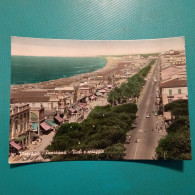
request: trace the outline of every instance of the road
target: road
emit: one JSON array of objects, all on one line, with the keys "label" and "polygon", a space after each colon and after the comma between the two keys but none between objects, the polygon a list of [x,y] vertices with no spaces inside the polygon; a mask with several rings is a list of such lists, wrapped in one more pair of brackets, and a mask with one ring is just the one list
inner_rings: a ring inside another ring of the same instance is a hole
[{"label": "road", "polygon": [[[135,159],[139,160],[140,159],[144,160],[145,159],[149,160],[154,159],[155,155],[155,149],[158,143],[158,140],[162,137],[165,132],[161,131],[163,130],[156,129],[156,126],[158,126],[162,124],[162,117],[160,116],[154,116],[153,112],[157,109],[155,104],[156,98],[156,89],[158,88],[159,78],[159,61],[158,61],[152,66],[151,73],[149,73],[147,82],[144,88],[143,93],[140,97],[140,101],[138,107],[137,117],[134,124],[135,128],[127,133],[127,136],[130,136],[130,143],[125,143],[126,153],[124,159]],[[146,119],[146,116],[148,112],[150,113],[150,117]]]}]

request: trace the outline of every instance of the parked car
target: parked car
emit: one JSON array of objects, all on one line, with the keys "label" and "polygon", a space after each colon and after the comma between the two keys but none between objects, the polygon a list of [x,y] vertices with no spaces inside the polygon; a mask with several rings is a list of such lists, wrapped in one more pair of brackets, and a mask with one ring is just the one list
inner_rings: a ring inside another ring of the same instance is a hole
[{"label": "parked car", "polygon": [[155,110],[154,115],[157,116],[158,114],[157,110],[156,112]]},{"label": "parked car", "polygon": [[150,117],[150,113],[147,113],[146,118],[149,118]]},{"label": "parked car", "polygon": [[127,136],[126,137],[126,143],[130,143],[131,141],[131,136],[129,135]]}]

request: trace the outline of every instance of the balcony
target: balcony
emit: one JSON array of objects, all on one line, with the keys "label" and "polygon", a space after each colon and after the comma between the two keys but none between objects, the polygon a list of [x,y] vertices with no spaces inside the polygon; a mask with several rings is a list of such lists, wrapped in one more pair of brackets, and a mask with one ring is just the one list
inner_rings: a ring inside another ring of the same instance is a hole
[{"label": "balcony", "polygon": [[30,109],[30,108],[29,104],[25,104],[27,105],[17,105],[13,107],[10,108],[10,116],[13,115],[17,114]]},{"label": "balcony", "polygon": [[174,96],[172,95],[168,95],[167,98],[174,98]]}]

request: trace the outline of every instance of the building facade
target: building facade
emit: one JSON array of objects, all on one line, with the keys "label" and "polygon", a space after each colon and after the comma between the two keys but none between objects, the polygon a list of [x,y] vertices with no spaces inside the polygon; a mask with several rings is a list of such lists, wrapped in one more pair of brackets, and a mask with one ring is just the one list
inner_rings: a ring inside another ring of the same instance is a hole
[{"label": "building facade", "polygon": [[9,135],[10,147],[9,146],[10,153],[18,153],[19,150],[25,149],[28,144],[29,144],[30,138],[30,127],[29,118],[30,108],[29,104],[24,104],[20,103],[22,104],[11,104],[10,107],[10,131]]}]

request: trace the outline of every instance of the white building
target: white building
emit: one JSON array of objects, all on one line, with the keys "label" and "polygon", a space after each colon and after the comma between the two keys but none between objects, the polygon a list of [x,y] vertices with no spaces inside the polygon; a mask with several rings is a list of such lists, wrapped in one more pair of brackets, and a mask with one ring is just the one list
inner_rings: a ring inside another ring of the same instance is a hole
[{"label": "white building", "polygon": [[172,101],[182,99],[188,99],[187,81],[187,80],[174,79],[161,83],[160,85],[162,96],[162,100],[163,106],[167,104]]}]

